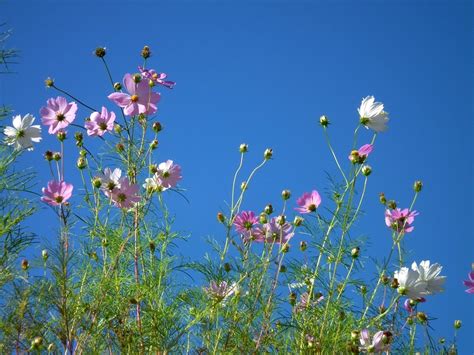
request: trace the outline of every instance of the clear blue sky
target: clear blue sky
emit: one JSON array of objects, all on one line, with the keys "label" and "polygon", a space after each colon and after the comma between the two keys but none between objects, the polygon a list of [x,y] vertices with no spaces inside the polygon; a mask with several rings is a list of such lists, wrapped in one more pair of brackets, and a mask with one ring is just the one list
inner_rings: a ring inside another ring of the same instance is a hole
[{"label": "clear blue sky", "polygon": [[[413,180],[420,179],[426,184],[415,209],[421,212],[415,223],[415,231],[407,236],[410,261],[428,259],[441,263],[448,278],[445,293],[430,298],[425,307],[428,314],[439,318],[433,324],[436,335],[451,338],[453,319],[462,319],[464,325],[459,334],[460,354],[474,351],[472,334],[474,297],[465,293],[462,283],[474,262],[472,145],[473,137],[473,9],[471,1],[328,1],[324,2],[282,1],[184,1],[164,2],[144,1],[7,1],[0,3],[0,22],[6,22],[15,32],[9,44],[21,50],[20,64],[14,68],[18,73],[0,77],[0,102],[12,105],[18,113],[37,113],[52,92],[44,89],[43,80],[48,76],[54,77],[60,87],[67,88],[93,106],[108,105],[109,84],[100,61],[90,53],[100,44],[109,48],[107,57],[116,81],[126,72],[134,72],[141,59],[138,54],[143,45],[150,45],[154,53],[150,66],[166,72],[178,83],[174,91],[164,91],[158,118],[166,126],[160,140],[159,158],[174,160],[182,165],[189,204],[174,194],[166,197],[177,216],[177,227],[193,235],[180,251],[197,259],[208,249],[203,240],[208,234],[220,239],[221,228],[215,220],[215,214],[229,197],[232,174],[238,163],[237,146],[243,141],[250,145],[249,162],[257,163],[266,147],[273,147],[275,159],[256,179],[244,208],[260,210],[268,201],[278,205],[282,188],[290,188],[295,196],[317,187],[323,193],[328,185],[325,173],[337,174],[316,121],[321,114],[327,114],[333,123],[329,128],[336,150],[344,159],[350,149],[352,133],[358,118],[356,109],[362,97],[371,94],[384,103],[391,119],[389,132],[379,135],[371,162],[373,170],[367,193],[366,216],[359,225],[371,241],[370,255],[384,256],[389,248],[390,238],[383,221],[383,209],[378,202],[378,193],[383,191],[402,206],[410,204]],[[39,190],[47,181],[46,165],[42,163],[41,153],[58,145],[50,136],[34,152],[23,157],[26,164],[36,164],[40,174]],[[44,238],[51,234],[51,227],[43,225],[36,230]],[[69,154],[69,163],[73,165],[76,155]],[[45,208],[43,218],[52,212]]]}]

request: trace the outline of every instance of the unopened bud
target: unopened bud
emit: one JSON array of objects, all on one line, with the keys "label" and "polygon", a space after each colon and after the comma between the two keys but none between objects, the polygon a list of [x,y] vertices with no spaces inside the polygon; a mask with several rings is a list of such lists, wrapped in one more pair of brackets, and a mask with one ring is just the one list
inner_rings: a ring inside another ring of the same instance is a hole
[{"label": "unopened bud", "polygon": [[281,194],[283,199],[284,200],[288,200],[291,196],[291,192],[288,190],[283,190]]},{"label": "unopened bud", "polygon": [[44,154],[44,158],[48,161],[52,161],[53,159],[53,152],[52,152],[48,150],[48,152],[47,150]]},{"label": "unopened bud", "polygon": [[43,338],[39,336],[37,336],[32,340],[31,345],[33,349],[38,349],[42,346],[43,342]]},{"label": "unopened bud", "polygon": [[119,91],[123,88],[122,87],[121,83],[117,82],[113,85],[115,91]]},{"label": "unopened bud", "polygon": [[21,262],[21,267],[23,270],[27,270],[29,267],[29,263],[27,259],[23,259]]},{"label": "unopened bud", "polygon": [[381,204],[385,205],[387,202],[385,195],[382,191],[379,195],[379,200]]},{"label": "unopened bud", "polygon": [[162,126],[160,122],[154,122],[152,125],[152,127],[153,131],[157,133],[161,131],[162,131]]},{"label": "unopened bud", "polygon": [[247,189],[247,182],[245,181],[244,180],[241,184],[240,188],[242,189],[240,190],[244,190],[243,191]]},{"label": "unopened bud", "polygon": [[92,183],[93,187],[98,188],[100,188],[102,184],[102,180],[98,177],[96,177],[92,179]]},{"label": "unopened bud", "polygon": [[386,345],[390,343],[392,339],[392,333],[389,331],[384,331],[383,334],[382,339],[382,343]]},{"label": "unopened bud", "polygon": [[321,117],[320,115],[319,121],[321,125],[321,126],[326,127],[330,124],[328,117],[324,115],[322,115]]},{"label": "unopened bud", "polygon": [[397,205],[395,201],[393,200],[389,200],[387,204],[390,209],[392,209],[392,210],[397,208]]},{"label": "unopened bud", "polygon": [[141,75],[137,73],[133,75],[132,78],[135,83],[140,83],[142,79]]},{"label": "unopened bud", "polygon": [[382,275],[380,278],[381,283],[384,285],[388,285],[390,281],[390,278],[386,275]]},{"label": "unopened bud", "polygon": [[269,215],[273,213],[273,208],[271,204],[269,204],[265,206],[264,211],[267,215]]},{"label": "unopened bud", "polygon": [[425,314],[427,313],[422,312],[418,312],[416,316],[417,316],[418,320],[422,323],[426,323],[428,319],[427,315]]},{"label": "unopened bud", "polygon": [[286,266],[285,265],[281,265],[279,270],[281,273],[285,273],[287,270]]},{"label": "unopened bud", "polygon": [[360,286],[360,291],[362,295],[365,295],[367,292],[367,287],[365,285],[361,285],[363,286]]},{"label": "unopened bud", "polygon": [[81,147],[83,142],[83,134],[80,132],[75,132],[74,136],[76,141],[76,145],[79,147]]},{"label": "unopened bud", "polygon": [[47,250],[45,249],[43,250],[42,251],[42,257],[45,262],[49,257],[49,254]]},{"label": "unopened bud", "polygon": [[412,325],[414,321],[413,318],[414,317],[409,316],[408,318],[407,316],[407,321],[406,321],[408,325]]},{"label": "unopened bud", "polygon": [[248,145],[244,143],[242,143],[241,145],[240,143],[239,149],[240,153],[244,153],[248,152]]},{"label": "unopened bud", "polygon": [[295,216],[293,223],[294,226],[297,227],[301,226],[301,225],[304,221],[304,219],[303,218],[299,216]]},{"label": "unopened bud", "polygon": [[55,351],[56,349],[56,347],[54,343],[50,343],[47,348],[47,351],[50,353]]},{"label": "unopened bud", "polygon": [[87,165],[87,161],[84,157],[80,156],[77,160],[76,166],[77,164],[78,169],[84,169]]},{"label": "unopened bud", "polygon": [[358,247],[354,247],[351,251],[351,257],[355,259],[359,257],[360,252],[360,248]]},{"label": "unopened bud", "polygon": [[87,156],[87,151],[83,149],[82,148],[79,152],[80,156],[85,157]]},{"label": "unopened bud", "polygon": [[417,180],[417,182],[416,180],[413,187],[415,192],[420,192],[422,190],[423,184],[421,181]]},{"label": "unopened bud", "polygon": [[67,138],[67,135],[65,131],[61,130],[62,131],[59,131],[56,135],[59,141],[62,142]]},{"label": "unopened bud", "polygon": [[460,329],[462,325],[462,324],[461,320],[455,320],[454,323],[454,328],[456,329]]},{"label": "unopened bud", "polygon": [[386,311],[386,307],[384,305],[380,305],[378,308],[380,314],[382,314]]},{"label": "unopened bud", "polygon": [[51,78],[49,77],[44,81],[47,88],[53,87],[54,85],[54,80]]},{"label": "unopened bud", "polygon": [[150,241],[149,244],[150,251],[153,253],[155,251],[156,247],[156,245],[154,241]]},{"label": "unopened bud", "polygon": [[120,143],[118,143],[117,142],[116,147],[117,152],[123,152],[125,148],[124,144]]},{"label": "unopened bud", "polygon": [[273,154],[273,150],[269,148],[264,151],[264,159],[267,160],[271,159]]},{"label": "unopened bud", "polygon": [[291,292],[289,295],[289,301],[292,306],[294,306],[296,303],[297,296],[295,292]]},{"label": "unopened bud", "polygon": [[58,152],[54,152],[53,155],[53,160],[57,161],[61,160],[62,157],[60,153]]},{"label": "unopened bud", "polygon": [[108,240],[109,239],[106,238],[102,239],[101,243],[103,247],[107,247],[109,244]]},{"label": "unopened bud", "polygon": [[282,226],[283,225],[286,223],[286,219],[284,215],[280,215],[276,218],[276,222],[280,225]]},{"label": "unopened bud", "polygon": [[399,283],[397,278],[393,278],[391,282],[391,283],[390,287],[394,289],[397,289],[399,287]]},{"label": "unopened bud", "polygon": [[223,213],[222,212],[218,212],[217,215],[217,219],[220,223],[224,223],[225,221],[225,217]]},{"label": "unopened bud", "polygon": [[[288,253],[290,249],[290,247],[288,243],[287,243],[283,244],[283,245],[281,249],[282,253]],[[286,271],[286,268],[285,269]]]},{"label": "unopened bud", "polygon": [[158,146],[158,140],[154,139],[150,144],[150,148],[151,150],[155,150]]},{"label": "unopened bud", "polygon": [[352,331],[351,332],[351,340],[358,340],[360,335],[360,331],[358,330],[354,330]]},{"label": "unopened bud", "polygon": [[142,50],[141,51],[141,56],[145,59],[149,58],[151,56],[151,52],[149,47],[148,46],[144,46]]},{"label": "unopened bud", "polygon": [[305,251],[307,248],[307,243],[305,241],[301,241],[300,244],[300,249],[301,251]]},{"label": "unopened bud", "polygon": [[114,127],[114,129],[115,133],[120,134],[122,132],[122,128],[119,124],[115,124]]},{"label": "unopened bud", "polygon": [[259,216],[259,222],[262,224],[264,224],[268,222],[267,215],[265,213],[261,213]]},{"label": "unopened bud", "polygon": [[361,170],[363,175],[365,176],[369,176],[371,174],[372,170],[372,168],[368,165],[364,165]]},{"label": "unopened bud", "polygon": [[106,48],[104,47],[97,47],[95,51],[95,55],[100,58],[103,58],[106,54]]},{"label": "unopened bud", "polygon": [[230,264],[231,263],[225,263],[224,265],[224,269],[226,272],[230,272],[232,268]]}]

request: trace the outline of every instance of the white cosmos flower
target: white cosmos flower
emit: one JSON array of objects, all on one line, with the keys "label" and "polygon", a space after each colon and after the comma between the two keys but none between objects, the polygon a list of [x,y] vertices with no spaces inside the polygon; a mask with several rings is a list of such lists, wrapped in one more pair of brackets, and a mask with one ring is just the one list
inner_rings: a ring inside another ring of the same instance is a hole
[{"label": "white cosmos flower", "polygon": [[100,176],[97,176],[101,179],[102,183],[102,187],[106,192],[114,190],[116,188],[120,188],[121,182],[121,176],[122,172],[121,170],[117,168],[113,170],[109,168],[105,168],[104,173],[98,175]]},{"label": "white cosmos flower", "polygon": [[27,114],[23,117],[19,115],[14,116],[12,123],[13,127],[8,126],[4,128],[4,133],[6,136],[5,141],[7,145],[14,145],[14,148],[18,150],[21,149],[33,150],[33,142],[37,143],[41,141],[41,127],[38,125],[32,125],[35,119],[34,115]]},{"label": "white cosmos flower", "polygon": [[437,263],[431,265],[429,260],[421,261],[418,266],[416,262],[413,262],[411,268],[419,273],[419,279],[426,282],[426,289],[425,294],[429,294],[438,293],[443,291],[443,285],[446,279],[446,276],[439,276],[442,270],[442,266]]},{"label": "white cosmos flower", "polygon": [[416,270],[411,269],[406,267],[402,267],[399,271],[395,271],[394,276],[397,280],[399,285],[398,290],[399,293],[408,297],[412,299],[416,299],[426,294],[427,281],[420,279],[420,273]]},{"label": "white cosmos flower", "polygon": [[384,107],[383,103],[375,102],[374,96],[366,96],[362,101],[360,106],[358,110],[360,117],[360,122],[367,127],[377,132],[381,132],[386,130],[388,121],[387,112],[384,111]]}]

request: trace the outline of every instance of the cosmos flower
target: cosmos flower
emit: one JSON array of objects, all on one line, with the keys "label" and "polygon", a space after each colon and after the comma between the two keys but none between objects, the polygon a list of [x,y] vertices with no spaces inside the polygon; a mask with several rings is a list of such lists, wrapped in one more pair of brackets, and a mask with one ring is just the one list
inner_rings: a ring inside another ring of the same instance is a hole
[{"label": "cosmos flower", "polygon": [[294,236],[294,232],[292,232],[292,227],[290,223],[286,222],[282,224],[279,223],[279,217],[273,217],[270,221],[263,225],[261,229],[257,228],[254,232],[255,236],[255,241],[279,244],[281,243],[285,244]]},{"label": "cosmos flower", "polygon": [[420,279],[420,273],[416,270],[405,267],[403,267],[399,270],[395,271],[394,276],[397,280],[399,285],[398,290],[399,293],[408,297],[408,298],[415,299],[419,298],[426,294],[427,285],[427,281]]},{"label": "cosmos flower", "polygon": [[308,307],[312,307],[324,300],[324,296],[322,294],[318,294],[314,295],[315,299],[310,301],[309,298],[309,292],[305,292],[300,295],[300,300],[295,306],[294,312],[300,312],[308,308]]},{"label": "cosmos flower", "polygon": [[148,114],[146,115],[154,114],[157,110],[157,104],[160,99],[160,94],[152,91],[149,83],[145,80],[141,80],[140,82],[136,83],[131,75],[127,73],[124,77],[123,81],[128,93],[116,92],[109,95],[108,98],[119,106],[123,108],[125,115],[130,116],[141,114]]},{"label": "cosmos flower", "polygon": [[107,196],[110,196],[110,194],[113,190],[120,187],[122,171],[121,170],[117,168],[113,170],[109,168],[105,168],[104,172],[103,173],[98,175],[97,177],[101,180],[101,186],[104,192]]},{"label": "cosmos flower", "polygon": [[387,209],[385,213],[385,222],[387,226],[391,228],[398,233],[405,233],[412,232],[414,228],[411,224],[413,223],[415,218],[419,213],[416,211],[411,211],[407,208],[402,210],[399,208],[391,210]]},{"label": "cosmos flower", "polygon": [[238,232],[243,234],[246,233],[255,227],[259,223],[259,219],[258,218],[253,211],[242,211],[241,213],[236,216],[233,223],[235,227],[235,228]]},{"label": "cosmos flower", "polygon": [[368,329],[363,329],[360,334],[360,343],[361,345],[360,350],[365,352],[372,353],[380,353],[388,350],[391,336],[390,332],[379,331],[375,333],[372,339],[371,338]]},{"label": "cosmos flower", "polygon": [[72,196],[73,186],[72,184],[69,184],[63,181],[58,181],[52,180],[48,182],[48,183],[46,188],[42,188],[43,195],[41,198],[42,201],[47,203],[52,206],[58,206],[64,203]]},{"label": "cosmos flower", "polygon": [[465,292],[472,294],[474,294],[474,271],[471,271],[468,275],[468,280],[466,280],[465,279],[464,284],[467,288]]},{"label": "cosmos flower", "polygon": [[162,190],[164,190],[175,187],[180,179],[182,179],[181,172],[181,167],[177,164],[175,164],[172,160],[168,160],[165,162],[161,162],[158,166],[157,172],[155,174],[155,178],[157,181],[158,185],[162,187]]},{"label": "cosmos flower", "polygon": [[222,281],[218,283],[216,281],[212,280],[209,287],[205,288],[204,289],[209,296],[210,297],[219,301],[224,301],[228,298],[233,294],[238,291],[238,286],[235,282],[230,285],[225,281]]},{"label": "cosmos flower", "polygon": [[14,149],[18,150],[21,149],[33,150],[33,142],[37,143],[41,141],[41,127],[38,125],[32,125],[35,119],[31,114],[26,114],[23,118],[19,115],[14,116],[12,122],[13,127],[7,126],[4,130],[4,134],[6,135],[5,142],[8,145],[14,145]]},{"label": "cosmos flower", "polygon": [[56,134],[58,131],[63,130],[71,123],[75,120],[76,114],[78,108],[76,103],[72,102],[68,103],[66,99],[63,97],[58,96],[56,99],[51,98],[47,100],[47,106],[45,106],[40,109],[40,113],[42,117],[42,124],[49,126],[48,133],[52,134]]},{"label": "cosmos flower", "polygon": [[351,162],[356,163],[362,164],[367,158],[372,151],[373,149],[373,145],[371,144],[366,144],[362,146],[357,150],[353,150],[349,156],[348,157],[348,158]]},{"label": "cosmos flower", "polygon": [[143,67],[139,66],[138,68],[141,74],[144,78],[149,80],[153,82],[154,83],[159,84],[166,87],[170,89],[173,89],[176,84],[175,82],[171,81],[166,81],[165,79],[167,78],[167,74],[163,73],[157,73],[155,70],[151,69],[144,69]]},{"label": "cosmos flower", "polygon": [[363,99],[359,108],[358,109],[361,124],[362,124],[367,128],[369,128],[377,132],[381,132],[387,129],[386,125],[389,119],[388,120],[387,114],[384,110],[384,106],[382,103],[376,102],[374,96],[368,96]]},{"label": "cosmos flower", "polygon": [[101,113],[97,112],[93,112],[90,117],[90,120],[85,122],[85,127],[89,136],[102,136],[108,131],[112,131],[114,124],[116,116],[114,112],[108,112],[107,107],[102,107]]},{"label": "cosmos flower", "polygon": [[140,196],[138,196],[138,192],[139,188],[136,184],[130,184],[130,183],[127,177],[120,179],[119,187],[114,188],[114,190],[110,193],[110,197],[116,207],[123,208],[127,209],[133,207],[136,203],[140,201]]},{"label": "cosmos flower", "polygon": [[299,207],[296,207],[295,210],[296,210],[303,214],[308,213],[314,212],[319,206],[321,202],[321,198],[319,194],[315,189],[311,193],[307,192],[304,193],[301,197],[297,199],[297,203]]},{"label": "cosmos flower", "polygon": [[439,276],[442,270],[442,266],[437,263],[431,265],[429,260],[421,261],[418,266],[416,262],[413,262],[411,268],[419,273],[419,280],[426,282],[426,288],[424,294],[428,295],[441,292],[443,291],[443,285],[446,280],[446,276]]}]

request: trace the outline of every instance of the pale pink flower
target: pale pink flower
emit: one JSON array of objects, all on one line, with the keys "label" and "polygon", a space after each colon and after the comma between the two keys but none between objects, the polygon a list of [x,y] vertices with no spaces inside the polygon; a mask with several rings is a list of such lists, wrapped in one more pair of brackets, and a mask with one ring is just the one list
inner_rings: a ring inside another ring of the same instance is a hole
[{"label": "pale pink flower", "polygon": [[373,145],[371,144],[366,144],[362,146],[357,150],[352,151],[351,153],[348,157],[348,159],[354,163],[362,163],[366,160],[369,155],[373,150]]},{"label": "pale pink flower", "polygon": [[236,283],[228,284],[227,281],[222,281],[218,283],[216,281],[212,280],[209,287],[205,288],[204,289],[208,295],[212,298],[220,301],[224,301],[238,290],[238,286]]},{"label": "pale pink flower", "polygon": [[467,288],[465,292],[472,294],[474,294],[474,271],[472,271],[468,274],[468,278],[470,279],[464,281],[464,284]]},{"label": "pale pink flower", "polygon": [[300,301],[295,305],[295,312],[300,312],[310,307],[312,307],[324,300],[324,296],[320,294],[319,295],[315,295],[316,300],[309,300],[309,294],[308,292],[304,292],[300,297]]},{"label": "pale pink flower", "polygon": [[42,201],[47,203],[52,206],[58,206],[64,203],[72,196],[73,186],[72,184],[69,184],[63,181],[58,181],[52,180],[48,182],[48,183],[46,188],[42,188],[42,192],[44,196],[40,197]]},{"label": "pale pink flower", "polygon": [[148,114],[146,115],[154,114],[157,110],[157,104],[160,99],[160,94],[153,92],[147,80],[142,80],[136,84],[131,74],[127,74],[124,76],[123,83],[129,94],[116,92],[109,95],[108,98],[124,109],[125,115],[130,116],[141,114]]},{"label": "pale pink flower", "polygon": [[42,117],[42,124],[49,126],[48,132],[51,134],[55,134],[59,131],[65,129],[68,125],[74,121],[76,114],[78,108],[76,103],[72,102],[68,103],[66,99],[63,97],[58,96],[55,100],[54,98],[47,99],[47,106],[45,106],[40,109],[40,113]]},{"label": "pale pink flower", "polygon": [[102,173],[97,176],[101,181],[101,187],[105,194],[110,197],[110,193],[117,188],[120,188],[122,171],[118,168],[112,170],[109,168],[105,168],[104,173]]},{"label": "pale pink flower", "polygon": [[181,173],[181,167],[177,164],[175,164],[172,160],[168,160],[159,164],[157,171],[154,176],[156,180],[158,185],[161,186],[161,191],[171,188],[175,187],[180,179],[182,178]]},{"label": "pale pink flower", "polygon": [[170,89],[173,89],[176,84],[175,82],[171,81],[166,81],[165,79],[167,78],[167,74],[163,73],[158,73],[153,69],[144,69],[143,67],[139,66],[138,68],[143,78],[147,79],[153,82],[161,85],[166,87]]},{"label": "pale pink flower", "polygon": [[93,112],[90,117],[90,120],[85,122],[85,127],[89,136],[102,136],[108,131],[112,131],[113,129],[116,116],[114,112],[108,112],[107,107],[102,107],[101,113],[97,112]]},{"label": "pale pink flower", "polygon": [[273,217],[270,221],[264,224],[262,228],[256,228],[252,235],[255,241],[279,244],[281,243],[284,244],[288,242],[294,235],[294,232],[292,232],[292,227],[290,223],[286,222],[282,225],[279,223],[279,219],[277,217]]},{"label": "pale pink flower", "polygon": [[379,331],[375,333],[372,339],[371,338],[368,329],[363,329],[360,334],[360,343],[361,345],[360,350],[364,352],[375,353],[380,353],[386,351],[388,351],[389,347],[389,343],[392,336],[390,332]]},{"label": "pale pink flower", "polygon": [[398,233],[405,233],[412,232],[414,228],[412,225],[416,216],[419,214],[417,211],[409,211],[408,207],[402,210],[399,208],[391,210],[387,209],[385,213],[385,222],[387,226],[391,228]]},{"label": "pale pink flower", "polygon": [[139,188],[136,184],[130,184],[130,183],[127,177],[120,179],[120,186],[115,188],[114,188],[112,192],[106,192],[106,195],[110,196],[111,200],[113,201],[115,206],[121,208],[129,208],[133,207],[136,203],[140,201],[140,196],[137,195]]},{"label": "pale pink flower", "polygon": [[316,211],[316,210],[319,206],[321,202],[321,198],[319,194],[316,190],[314,190],[310,193],[306,191],[301,197],[297,199],[297,203],[299,207],[296,207],[295,210],[296,210],[303,214],[306,213],[310,213]]}]

